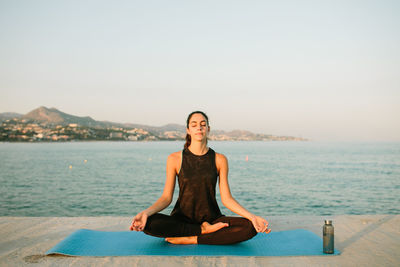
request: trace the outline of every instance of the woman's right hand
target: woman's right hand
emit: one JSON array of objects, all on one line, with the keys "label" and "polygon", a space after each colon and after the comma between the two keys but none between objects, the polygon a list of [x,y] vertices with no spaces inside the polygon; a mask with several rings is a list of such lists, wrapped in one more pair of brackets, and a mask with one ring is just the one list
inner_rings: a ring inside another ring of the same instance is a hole
[{"label": "woman's right hand", "polygon": [[139,213],[133,218],[130,228],[131,231],[143,231],[143,230],[145,227],[147,221],[148,215],[143,211]]}]

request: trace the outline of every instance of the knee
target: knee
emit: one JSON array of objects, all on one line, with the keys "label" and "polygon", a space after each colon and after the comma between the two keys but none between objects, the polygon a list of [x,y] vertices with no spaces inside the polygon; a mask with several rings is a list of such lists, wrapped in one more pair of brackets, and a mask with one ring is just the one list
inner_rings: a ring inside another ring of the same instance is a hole
[{"label": "knee", "polygon": [[248,240],[254,237],[257,233],[257,232],[253,225],[251,221],[245,218],[242,218],[242,220],[240,222],[239,228],[237,234],[238,234],[238,238],[240,242]]},{"label": "knee", "polygon": [[156,214],[149,216],[147,219],[145,227],[147,227],[153,224],[154,220],[156,223],[157,219],[157,214]]},{"label": "knee", "polygon": [[243,230],[247,232],[248,239],[252,238],[253,237],[257,234],[257,232],[252,223],[250,220],[246,219],[245,230]]},{"label": "knee", "polygon": [[152,235],[159,235],[160,229],[161,227],[162,229],[162,221],[159,214],[155,214],[148,217],[147,220],[144,230],[144,233]]}]

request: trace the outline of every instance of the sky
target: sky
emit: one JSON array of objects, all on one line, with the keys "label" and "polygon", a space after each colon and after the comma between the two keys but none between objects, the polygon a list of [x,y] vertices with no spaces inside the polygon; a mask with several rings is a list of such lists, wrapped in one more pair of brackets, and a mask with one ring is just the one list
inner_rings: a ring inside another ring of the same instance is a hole
[{"label": "sky", "polygon": [[302,137],[318,141],[400,141],[400,2],[383,0],[289,1],[245,1],[227,0],[202,1],[154,0],[142,1],[0,0],[0,112],[15,112],[23,114],[41,106],[52,107],[76,116],[90,116],[94,119],[159,126],[171,123],[185,124],[187,115],[193,110],[202,110],[209,116],[211,129],[226,130],[241,129],[259,133]]}]

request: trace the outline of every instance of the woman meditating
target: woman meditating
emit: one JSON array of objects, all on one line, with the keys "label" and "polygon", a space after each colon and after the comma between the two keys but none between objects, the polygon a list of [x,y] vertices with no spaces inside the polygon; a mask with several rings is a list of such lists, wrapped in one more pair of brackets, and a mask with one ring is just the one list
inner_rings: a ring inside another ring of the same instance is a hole
[{"label": "woman meditating", "polygon": [[[176,152],[169,155],[167,161],[165,186],[161,197],[151,206],[134,217],[129,230],[142,231],[149,235],[165,238],[168,242],[175,244],[231,244],[240,242],[250,239],[259,232],[269,233],[268,223],[264,218],[254,215],[244,208],[232,197],[228,182],[228,163],[225,156],[216,152],[207,146],[207,139],[210,129],[207,115],[200,111],[190,113],[187,119],[187,130],[186,141],[183,151]],[[221,198],[223,205],[241,217],[230,217],[222,215],[218,206],[215,195],[215,188],[218,181]],[[158,213],[170,205],[173,198],[176,176],[178,176],[179,190],[179,196],[171,215]]]}]

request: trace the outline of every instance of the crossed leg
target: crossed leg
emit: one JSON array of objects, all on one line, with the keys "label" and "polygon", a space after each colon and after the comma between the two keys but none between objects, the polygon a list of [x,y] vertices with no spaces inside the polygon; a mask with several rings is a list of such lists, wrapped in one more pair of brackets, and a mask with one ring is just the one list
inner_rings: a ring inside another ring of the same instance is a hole
[{"label": "crossed leg", "polygon": [[210,223],[204,222],[201,225],[197,224],[192,224],[182,221],[175,217],[158,213],[149,217],[144,230],[145,233],[154,236],[161,237],[165,237],[168,242],[176,244],[231,244],[241,242],[250,239],[257,234],[251,222],[245,218],[239,217],[229,217],[223,216]]}]

